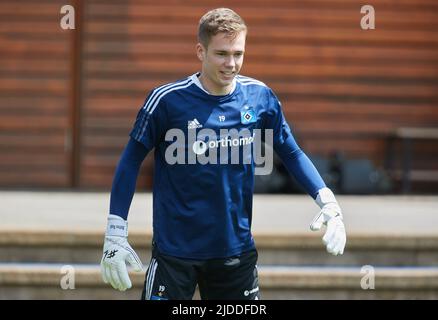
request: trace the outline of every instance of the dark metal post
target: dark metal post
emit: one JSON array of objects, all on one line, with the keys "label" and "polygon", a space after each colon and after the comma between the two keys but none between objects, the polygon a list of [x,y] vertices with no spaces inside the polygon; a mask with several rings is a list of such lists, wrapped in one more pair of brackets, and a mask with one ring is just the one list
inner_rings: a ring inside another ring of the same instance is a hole
[{"label": "dark metal post", "polygon": [[403,172],[402,183],[403,193],[408,194],[411,190],[411,179],[410,175],[412,158],[412,142],[411,138],[404,138],[403,141]]},{"label": "dark metal post", "polygon": [[82,29],[83,7],[83,2],[80,0],[73,0],[73,6],[75,10],[75,29],[70,31],[71,35],[71,40],[70,75],[71,79],[70,96],[70,132],[69,136],[71,149],[70,168],[70,185],[73,189],[79,187],[80,167],[81,121],[81,88],[82,66]]}]

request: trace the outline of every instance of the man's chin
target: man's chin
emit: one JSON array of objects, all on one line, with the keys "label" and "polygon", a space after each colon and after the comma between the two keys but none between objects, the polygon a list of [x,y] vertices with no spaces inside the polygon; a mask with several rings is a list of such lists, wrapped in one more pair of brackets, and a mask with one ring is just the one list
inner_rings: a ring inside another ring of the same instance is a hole
[{"label": "man's chin", "polygon": [[228,86],[232,84],[235,77],[236,76],[231,76],[233,77],[225,78],[219,78],[219,82],[220,82],[222,86]]}]

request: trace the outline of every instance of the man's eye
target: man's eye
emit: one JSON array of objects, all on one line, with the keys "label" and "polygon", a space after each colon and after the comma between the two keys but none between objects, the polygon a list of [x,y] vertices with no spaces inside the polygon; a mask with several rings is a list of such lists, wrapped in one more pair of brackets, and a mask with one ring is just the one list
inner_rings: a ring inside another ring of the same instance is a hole
[{"label": "man's eye", "polygon": [[227,53],[220,52],[216,54],[220,55],[218,56],[225,56],[226,54]]}]

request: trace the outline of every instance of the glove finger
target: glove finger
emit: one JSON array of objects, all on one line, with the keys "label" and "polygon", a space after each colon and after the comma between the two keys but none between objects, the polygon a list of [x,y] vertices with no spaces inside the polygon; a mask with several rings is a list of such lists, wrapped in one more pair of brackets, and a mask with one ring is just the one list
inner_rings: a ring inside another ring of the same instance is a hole
[{"label": "glove finger", "polygon": [[335,248],[334,246],[333,253],[335,255],[340,255],[342,254],[341,250],[342,252],[341,248],[342,250],[342,244],[337,245]]},{"label": "glove finger", "polygon": [[336,231],[336,226],[333,224],[329,222],[325,233],[322,240],[323,240],[324,244],[326,244],[330,243],[335,235]]},{"label": "glove finger", "polygon": [[346,242],[346,237],[345,228],[343,224],[339,226],[337,232],[337,237],[336,250],[337,250],[339,254],[343,254]]},{"label": "glove finger", "polygon": [[340,255],[342,255],[344,253],[345,245],[345,244],[341,247],[340,251]]},{"label": "glove finger", "polygon": [[336,255],[336,249],[335,251],[336,245],[336,239],[334,239],[328,243],[327,246],[327,251],[332,254]]},{"label": "glove finger", "polygon": [[346,235],[343,240],[342,249],[341,250],[341,254],[345,253],[344,252],[344,251],[346,244],[346,239],[347,241],[346,237]]},{"label": "glove finger", "polygon": [[106,278],[110,285],[114,288],[115,288],[115,284],[114,286],[115,281],[113,279],[112,271],[112,266],[109,264],[107,263],[104,265]]},{"label": "glove finger", "polygon": [[[345,228],[344,230],[342,221],[335,217],[336,218],[331,219],[327,224],[327,230],[323,238],[324,243],[327,244],[327,243],[332,241],[332,238],[338,234],[340,232],[344,232],[345,234]],[[342,228],[343,230],[340,229]]]},{"label": "glove finger", "polygon": [[333,250],[328,250],[327,248],[327,252],[328,252],[333,255],[336,256],[339,254],[337,252]]},{"label": "glove finger", "polygon": [[127,257],[127,259],[129,263],[134,269],[136,272],[140,272],[143,271],[143,266],[141,261],[137,254],[132,250],[132,251]]},{"label": "glove finger", "polygon": [[108,284],[109,282],[109,280],[107,276],[106,270],[106,266],[104,261],[102,260],[100,267],[101,269],[101,275],[104,283]]},{"label": "glove finger", "polygon": [[343,254],[344,249],[346,241],[346,238],[344,229],[341,227],[339,227],[337,231],[337,232],[333,247],[333,251],[337,254]]},{"label": "glove finger", "polygon": [[112,284],[113,282],[111,272],[111,266],[107,263],[104,264],[106,280],[109,281],[107,282],[113,286]]},{"label": "glove finger", "polygon": [[111,266],[110,272],[111,274],[111,284],[113,287],[114,288],[120,290],[121,288],[121,284],[118,273],[115,267],[116,266]]},{"label": "glove finger", "polygon": [[317,231],[320,230],[324,222],[324,216],[321,210],[314,218],[310,225],[310,229],[313,231]]},{"label": "glove finger", "polygon": [[130,280],[127,268],[125,263],[121,262],[117,267],[117,269],[119,277],[121,284],[121,291],[124,291],[132,287],[132,284]]},{"label": "glove finger", "polygon": [[336,255],[341,255],[342,253],[341,254],[342,248],[342,243],[340,243],[334,248],[334,253],[335,251]]},{"label": "glove finger", "polygon": [[343,254],[346,242],[346,238],[347,237],[343,236],[341,237],[336,249],[337,249],[340,255],[342,255]]}]

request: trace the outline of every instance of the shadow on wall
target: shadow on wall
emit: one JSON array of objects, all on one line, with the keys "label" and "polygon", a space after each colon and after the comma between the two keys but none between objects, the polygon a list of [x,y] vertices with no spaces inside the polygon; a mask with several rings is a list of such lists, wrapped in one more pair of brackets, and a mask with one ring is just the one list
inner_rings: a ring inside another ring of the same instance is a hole
[{"label": "shadow on wall", "polygon": [[[339,152],[335,152],[329,158],[312,155],[308,155],[322,177],[328,187],[336,194],[385,194],[393,191],[393,189],[391,181],[386,172],[375,167],[371,161],[367,159],[347,159]],[[274,162],[272,174],[263,176],[259,175],[255,175],[255,193],[305,193],[304,189],[289,174],[279,157],[274,152]]]}]

